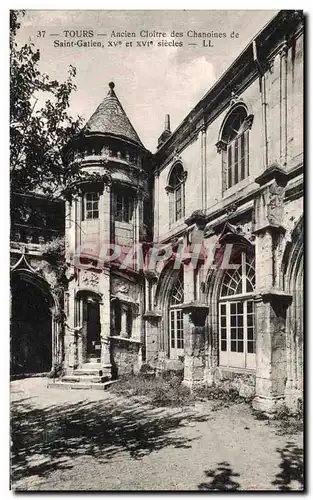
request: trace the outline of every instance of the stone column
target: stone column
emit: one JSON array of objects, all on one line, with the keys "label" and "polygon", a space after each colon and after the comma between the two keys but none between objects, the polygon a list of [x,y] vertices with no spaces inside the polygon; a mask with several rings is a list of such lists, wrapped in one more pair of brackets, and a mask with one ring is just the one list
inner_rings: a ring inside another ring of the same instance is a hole
[{"label": "stone column", "polygon": [[279,288],[280,278],[280,267],[279,263],[282,241],[286,229],[282,226],[283,216],[283,202],[287,180],[285,173],[279,166],[275,165],[270,167],[256,180],[262,188],[255,202],[255,226],[254,230],[256,253],[256,287],[255,310],[256,334],[256,396],[253,403],[253,408],[271,413],[283,402],[286,373],[286,335],[285,331],[286,311],[292,298]]},{"label": "stone column", "polygon": [[153,311],[147,311],[143,317],[145,321],[145,336],[146,362],[149,363],[149,362],[157,359],[160,347],[160,326],[162,315],[157,313]]},{"label": "stone column", "polygon": [[182,307],[184,311],[184,341],[185,345],[184,368],[184,377],[183,384],[191,388],[194,384],[203,384],[205,381],[205,371],[206,367],[205,362],[205,323],[209,308],[206,304],[193,303],[185,304]]},{"label": "stone column", "polygon": [[155,172],[154,179],[154,193],[155,201],[153,209],[154,209],[153,217],[154,223],[154,236],[156,240],[157,241],[159,237],[159,223],[160,225],[159,216],[159,172]]},{"label": "stone column", "polygon": [[[110,266],[104,263],[104,267],[100,276],[99,283],[99,288],[102,298],[100,305],[101,342],[101,363],[102,375],[104,379],[111,380],[111,367],[110,344],[110,313]],[[100,221],[99,222],[99,247],[109,244],[111,241],[111,188],[110,182],[106,182],[104,186],[103,192],[100,197],[99,210]]]},{"label": "stone column", "polygon": [[64,367],[67,373],[72,373],[74,369],[77,365],[77,338],[75,328],[75,310],[75,294],[76,290],[71,282],[69,285],[68,310],[68,315],[66,319],[65,329],[64,344],[65,358],[64,363]]},{"label": "stone column", "polygon": [[105,269],[100,276],[100,288],[102,295],[102,301],[100,304],[100,313],[101,335],[101,365],[102,373],[103,377],[110,381],[111,377],[111,368],[110,345],[110,279],[110,275],[109,270]]},{"label": "stone column", "polygon": [[204,383],[205,375],[205,323],[208,312],[208,306],[199,302],[196,295],[196,282],[197,272],[195,272],[200,264],[197,257],[202,258],[198,254],[199,246],[203,241],[203,232],[205,225],[205,217],[204,213],[200,211],[195,211],[185,222],[188,227],[184,239],[185,254],[189,248],[190,255],[190,259],[185,259],[184,266],[184,303],[182,307],[183,311],[184,337],[184,385],[191,387],[195,384]]},{"label": "stone column", "polygon": [[157,276],[155,272],[147,269],[144,274],[145,274],[145,312],[143,318],[145,322],[145,337],[144,342],[146,354],[146,362],[152,361],[157,359],[159,351],[161,347],[160,339],[161,331],[160,331],[162,315],[155,311],[154,298],[155,289],[157,282]]}]

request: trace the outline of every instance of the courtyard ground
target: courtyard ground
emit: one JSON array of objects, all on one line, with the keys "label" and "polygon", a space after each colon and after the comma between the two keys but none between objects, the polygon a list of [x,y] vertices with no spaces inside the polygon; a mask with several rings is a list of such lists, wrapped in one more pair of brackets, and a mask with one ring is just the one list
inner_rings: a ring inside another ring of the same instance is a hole
[{"label": "courtyard ground", "polygon": [[155,407],[143,400],[122,397],[110,392],[47,388],[47,378],[30,378],[11,382],[11,411],[12,433],[11,483],[14,490],[118,490],[122,491],[149,490],[303,490],[302,465],[303,438],[301,433],[292,436],[278,435],[276,427],[267,421],[256,419],[248,405],[244,403],[215,407],[212,401],[196,403],[189,407],[175,408],[165,408]]}]

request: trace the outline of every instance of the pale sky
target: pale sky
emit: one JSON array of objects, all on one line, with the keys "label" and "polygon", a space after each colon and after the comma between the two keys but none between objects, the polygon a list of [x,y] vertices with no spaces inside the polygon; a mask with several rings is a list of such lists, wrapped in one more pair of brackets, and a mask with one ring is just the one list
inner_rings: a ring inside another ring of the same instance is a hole
[{"label": "pale sky", "polygon": [[[278,11],[239,10],[235,11],[173,11],[106,11],[88,10],[73,11],[34,10],[27,11],[17,38],[18,43],[34,42],[41,52],[40,69],[54,79],[64,80],[70,63],[77,68],[76,82],[77,92],[72,95],[70,112],[74,115],[80,114],[86,121],[106,95],[109,81],[115,81],[115,91],[144,145],[153,152],[156,150],[157,140],[163,129],[165,113],[169,113],[171,118],[171,128],[173,132],[183,119],[251,40]],[[54,40],[78,40],[78,38],[65,38],[62,30],[82,30],[94,30],[95,37],[83,39],[103,42],[105,48],[53,47]],[[199,32],[226,32],[227,38],[212,38],[214,48],[202,47],[202,38],[195,38],[185,36],[188,30]],[[107,47],[112,30],[136,32],[136,38],[115,38],[124,42],[121,47]],[[166,38],[139,37],[141,30],[167,32]],[[159,40],[183,41],[184,47],[156,47]],[[145,47],[136,47],[136,40],[143,41],[153,41],[153,46]],[[173,30],[185,33],[183,38],[172,38],[170,35]],[[46,30],[45,37],[36,37],[38,30]],[[239,38],[229,38],[232,31],[239,33]],[[133,41],[133,47],[124,47],[125,41]],[[199,43],[195,47],[187,43]],[[104,33],[108,36],[98,36]]]}]

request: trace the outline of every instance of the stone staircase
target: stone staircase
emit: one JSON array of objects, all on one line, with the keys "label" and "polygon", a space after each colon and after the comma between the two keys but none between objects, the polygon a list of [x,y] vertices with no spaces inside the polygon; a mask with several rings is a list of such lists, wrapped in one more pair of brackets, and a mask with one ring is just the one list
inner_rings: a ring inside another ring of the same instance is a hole
[{"label": "stone staircase", "polygon": [[65,375],[58,379],[52,379],[48,381],[48,388],[74,389],[89,389],[104,390],[111,386],[116,380],[107,380],[107,377],[103,377],[100,363],[95,360],[95,361],[84,363],[81,367],[74,370],[73,374]]}]

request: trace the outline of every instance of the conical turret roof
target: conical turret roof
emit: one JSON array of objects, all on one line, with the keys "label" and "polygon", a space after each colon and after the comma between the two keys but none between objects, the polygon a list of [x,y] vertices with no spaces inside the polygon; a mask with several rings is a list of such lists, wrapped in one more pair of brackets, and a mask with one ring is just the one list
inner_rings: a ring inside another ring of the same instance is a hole
[{"label": "conical turret roof", "polygon": [[113,82],[109,82],[110,89],[107,95],[88,121],[85,127],[85,133],[111,135],[120,137],[130,141],[142,147],[144,147],[138,135],[132,125],[118,98],[115,93],[114,88],[115,86]]}]

